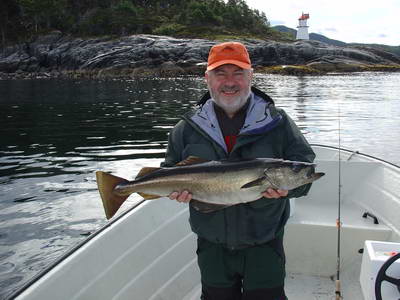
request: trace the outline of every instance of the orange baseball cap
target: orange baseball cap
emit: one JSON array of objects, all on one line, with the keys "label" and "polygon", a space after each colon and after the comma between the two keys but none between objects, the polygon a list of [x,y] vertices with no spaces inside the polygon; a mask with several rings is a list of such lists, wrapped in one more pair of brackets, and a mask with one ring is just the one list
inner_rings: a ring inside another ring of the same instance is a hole
[{"label": "orange baseball cap", "polygon": [[227,64],[233,64],[238,66],[243,69],[251,69],[251,63],[250,59],[249,54],[246,48],[242,43],[236,42],[227,42],[215,45],[210,49],[208,58],[207,71],[212,70],[222,65]]}]

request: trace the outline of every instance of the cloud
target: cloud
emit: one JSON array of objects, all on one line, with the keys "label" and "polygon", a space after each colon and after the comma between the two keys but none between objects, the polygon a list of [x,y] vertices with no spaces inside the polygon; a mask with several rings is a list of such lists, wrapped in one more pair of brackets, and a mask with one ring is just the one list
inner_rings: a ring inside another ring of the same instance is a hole
[{"label": "cloud", "polygon": [[334,1],[328,0],[300,0],[278,1],[246,0],[249,6],[265,12],[267,17],[270,21],[271,25],[283,25],[295,29],[298,25],[298,19],[302,12],[310,14],[310,18],[307,23],[309,27],[309,32],[317,32],[331,38],[348,42],[382,43],[396,46],[400,44],[400,38],[398,32],[398,13],[400,10],[400,0],[360,1],[338,0]]},{"label": "cloud", "polygon": [[327,28],[324,28],[324,31],[331,32],[335,32],[335,33],[339,31],[335,28],[331,27]]}]

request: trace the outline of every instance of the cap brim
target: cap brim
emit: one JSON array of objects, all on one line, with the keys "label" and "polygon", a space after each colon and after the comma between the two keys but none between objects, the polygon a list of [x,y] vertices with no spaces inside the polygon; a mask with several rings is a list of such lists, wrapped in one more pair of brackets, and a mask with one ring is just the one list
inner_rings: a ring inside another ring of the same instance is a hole
[{"label": "cap brim", "polygon": [[247,63],[235,60],[222,60],[208,66],[207,67],[207,71],[213,70],[214,69],[222,65],[228,64],[232,64],[237,66],[243,69],[251,69],[251,65]]}]

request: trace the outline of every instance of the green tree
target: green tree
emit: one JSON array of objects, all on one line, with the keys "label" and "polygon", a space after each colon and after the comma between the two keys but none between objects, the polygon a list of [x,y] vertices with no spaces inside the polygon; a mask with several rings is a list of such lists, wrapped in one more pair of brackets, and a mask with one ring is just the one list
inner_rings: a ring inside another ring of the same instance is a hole
[{"label": "green tree", "polygon": [[0,2],[0,27],[1,41],[1,45],[3,48],[6,44],[6,40],[8,39],[8,34],[9,34],[15,30],[10,30],[16,28],[16,24],[11,20],[18,18],[20,13],[20,9],[16,1],[14,0],[3,0],[1,1]]},{"label": "green tree", "polygon": [[86,13],[83,17],[79,25],[78,31],[82,34],[87,35],[103,35],[111,33],[111,25],[112,13],[110,8],[94,8]]},{"label": "green tree", "polygon": [[131,33],[136,31],[139,22],[138,17],[138,9],[134,6],[132,2],[128,0],[122,0],[116,4],[111,7],[112,16],[111,17],[111,29],[113,33],[121,34],[123,35],[127,33]]},{"label": "green tree", "polygon": [[268,20],[265,14],[250,8],[244,0],[230,0],[226,1],[220,0],[0,0],[0,42],[4,45],[7,39],[13,40],[12,35],[24,37],[34,34],[42,33],[57,29],[67,33],[83,35],[126,34],[141,33],[161,33],[179,36],[202,37],[209,37],[222,34],[266,36],[270,29]]},{"label": "green tree", "polygon": [[52,29],[52,26],[58,22],[64,17],[63,12],[66,6],[66,0],[17,0],[21,8],[27,24],[31,23],[36,34],[40,29]]},{"label": "green tree", "polygon": [[205,1],[191,1],[186,12],[187,19],[188,25],[193,25],[197,26],[202,25],[219,25],[219,23],[220,19],[214,13],[211,6],[210,5],[211,2]]}]

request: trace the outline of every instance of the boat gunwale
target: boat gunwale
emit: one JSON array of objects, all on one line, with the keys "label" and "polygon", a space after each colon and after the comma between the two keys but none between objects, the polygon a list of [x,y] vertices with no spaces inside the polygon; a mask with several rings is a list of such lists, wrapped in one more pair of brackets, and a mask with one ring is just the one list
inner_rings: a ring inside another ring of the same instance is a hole
[{"label": "boat gunwale", "polygon": [[346,152],[360,156],[363,156],[371,159],[376,160],[382,163],[387,164],[393,167],[400,169],[400,165],[398,165],[394,163],[388,161],[374,156],[357,151],[353,151],[345,148],[334,146],[329,145],[317,144],[311,143],[310,145],[312,146],[324,148],[332,149]]},{"label": "boat gunwale", "polygon": [[[10,293],[10,295],[6,296],[5,300],[11,300],[15,299],[19,296],[57,266],[86,244],[99,235],[108,228],[118,221],[124,218],[127,214],[143,205],[147,201],[144,199],[136,203],[131,207],[124,212],[117,216],[113,218],[100,228],[95,231],[86,238],[75,245],[68,250],[62,255],[39,272],[26,282],[18,289]],[[325,148],[339,151],[343,151],[354,154],[378,161],[400,170],[400,166],[371,155],[366,154],[358,151],[354,151],[340,147],[328,145],[310,143],[311,146]]]}]

